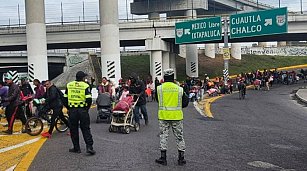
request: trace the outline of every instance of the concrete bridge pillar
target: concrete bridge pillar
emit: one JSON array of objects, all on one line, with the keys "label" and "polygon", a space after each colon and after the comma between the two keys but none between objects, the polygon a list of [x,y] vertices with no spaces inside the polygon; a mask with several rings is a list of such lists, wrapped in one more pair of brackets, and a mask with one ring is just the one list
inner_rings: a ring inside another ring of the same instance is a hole
[{"label": "concrete bridge pillar", "polygon": [[152,68],[151,66],[152,70],[152,80],[154,81],[156,77],[157,77],[159,81],[162,79],[163,79],[163,68],[162,61],[163,63],[162,51],[160,50],[153,50],[155,51],[151,51],[151,60]]},{"label": "concrete bridge pillar", "polygon": [[[197,45],[195,44],[189,44],[191,45],[186,45],[186,72],[187,76],[192,77],[198,77],[198,54]],[[196,18],[197,15],[196,10],[187,10],[186,12],[186,16],[189,18]]]},{"label": "concrete bridge pillar", "polygon": [[170,68],[172,68],[174,70],[175,74],[174,73],[175,79],[177,79],[176,66],[176,53],[172,53],[171,51],[170,56]]},{"label": "concrete bridge pillar", "polygon": [[145,42],[145,48],[146,50],[151,52],[151,65],[151,73],[153,81],[154,81],[156,77],[160,80],[163,79],[163,70],[170,67],[170,55],[169,53],[170,49],[170,44],[164,41],[160,38],[158,38],[154,37],[156,38],[147,39]]},{"label": "concrete bridge pillar", "polygon": [[100,22],[100,28],[101,50],[101,58],[102,76],[104,76],[110,79],[117,84],[121,76],[120,53],[119,35],[118,14],[118,1],[103,0],[99,0]]},{"label": "concrete bridge pillar", "polygon": [[48,71],[47,48],[46,30],[45,21],[45,13],[44,0],[36,1],[38,0],[25,0],[26,20],[26,32],[27,44],[28,66],[29,80],[33,82],[33,79],[46,80],[48,79]]},{"label": "concrete bridge pillar", "polygon": [[231,56],[236,59],[241,60],[241,43],[231,43]]},{"label": "concrete bridge pillar", "polygon": [[267,42],[258,42],[258,47],[267,47]]},{"label": "concrete bridge pillar", "polygon": [[206,56],[211,58],[215,58],[215,53],[216,49],[215,48],[215,44],[205,44],[205,54]]},{"label": "concrete bridge pillar", "polygon": [[277,47],[282,47],[287,46],[287,42],[285,41],[279,41],[281,42],[277,42]]},{"label": "concrete bridge pillar", "polygon": [[166,51],[162,53],[162,64],[163,70],[169,69],[170,67],[170,52],[168,51]]}]

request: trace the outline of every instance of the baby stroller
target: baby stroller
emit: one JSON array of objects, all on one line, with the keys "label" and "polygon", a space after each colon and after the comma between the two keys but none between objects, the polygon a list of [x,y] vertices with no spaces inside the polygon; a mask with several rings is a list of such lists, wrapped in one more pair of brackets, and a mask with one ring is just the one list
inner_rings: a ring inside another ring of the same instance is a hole
[{"label": "baby stroller", "polygon": [[97,116],[96,123],[100,123],[103,120],[105,120],[107,124],[111,122],[112,110],[112,101],[111,97],[109,93],[102,93],[100,94],[99,94],[96,100],[97,110]]},{"label": "baby stroller", "polygon": [[112,115],[111,124],[109,128],[109,132],[120,132],[128,134],[130,133],[130,129],[132,128],[136,131],[140,130],[139,129],[139,124],[134,122],[134,114],[133,110],[139,98],[140,97],[136,96],[134,101],[133,95],[131,95],[124,98],[114,107]]}]

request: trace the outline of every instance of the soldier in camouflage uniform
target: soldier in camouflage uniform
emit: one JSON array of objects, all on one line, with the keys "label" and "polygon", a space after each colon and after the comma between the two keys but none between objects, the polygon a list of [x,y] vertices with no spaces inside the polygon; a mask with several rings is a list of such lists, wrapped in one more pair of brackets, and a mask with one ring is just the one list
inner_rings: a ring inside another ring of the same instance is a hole
[{"label": "soldier in camouflage uniform", "polygon": [[188,96],[184,93],[183,88],[179,87],[178,85],[174,83],[174,73],[173,69],[169,69],[164,71],[164,80],[165,82],[161,85],[157,87],[156,95],[158,100],[159,106],[158,119],[159,117],[160,139],[160,144],[161,156],[158,160],[157,158],[155,162],[163,165],[167,165],[166,154],[167,148],[167,144],[169,133],[170,127],[172,128],[176,141],[179,155],[178,160],[178,165],[183,165],[187,163],[184,159],[185,143],[183,136],[183,115],[182,108],[188,106],[189,101]]}]

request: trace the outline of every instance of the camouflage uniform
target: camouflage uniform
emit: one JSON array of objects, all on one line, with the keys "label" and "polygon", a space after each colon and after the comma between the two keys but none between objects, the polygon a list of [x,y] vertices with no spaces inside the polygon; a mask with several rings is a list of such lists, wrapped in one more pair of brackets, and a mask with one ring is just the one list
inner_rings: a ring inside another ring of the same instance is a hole
[{"label": "camouflage uniform", "polygon": [[183,122],[182,120],[174,121],[163,120],[159,120],[160,138],[160,150],[167,150],[167,144],[169,133],[170,127],[172,127],[173,133],[176,139],[177,146],[178,150],[183,151],[185,151],[185,142],[183,136]]}]

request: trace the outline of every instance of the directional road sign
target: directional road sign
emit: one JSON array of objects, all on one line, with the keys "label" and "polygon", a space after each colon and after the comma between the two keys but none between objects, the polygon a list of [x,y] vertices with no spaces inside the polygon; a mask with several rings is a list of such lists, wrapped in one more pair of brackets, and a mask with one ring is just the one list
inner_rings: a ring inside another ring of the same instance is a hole
[{"label": "directional road sign", "polygon": [[175,24],[175,35],[176,44],[192,43],[210,41],[217,40],[221,40],[222,38],[222,30],[221,17],[216,17],[212,18],[208,18],[195,20],[192,20],[184,22],[180,22]]},{"label": "directional road sign", "polygon": [[287,8],[279,8],[277,9],[259,11],[247,13],[243,13],[230,16],[230,38],[237,38],[257,36],[277,34],[287,33],[288,31],[288,21]]}]

